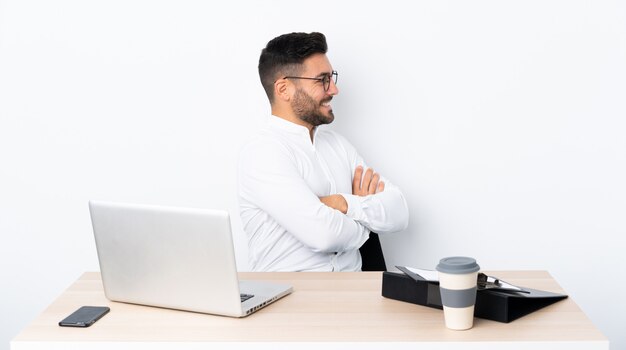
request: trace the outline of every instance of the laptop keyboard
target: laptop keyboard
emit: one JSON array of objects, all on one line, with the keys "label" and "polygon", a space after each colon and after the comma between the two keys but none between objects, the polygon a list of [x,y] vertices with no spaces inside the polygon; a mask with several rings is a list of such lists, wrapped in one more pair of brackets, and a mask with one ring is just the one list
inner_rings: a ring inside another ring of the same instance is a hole
[{"label": "laptop keyboard", "polygon": [[253,297],[254,297],[254,295],[246,294],[240,294],[241,300],[241,302],[243,302]]}]

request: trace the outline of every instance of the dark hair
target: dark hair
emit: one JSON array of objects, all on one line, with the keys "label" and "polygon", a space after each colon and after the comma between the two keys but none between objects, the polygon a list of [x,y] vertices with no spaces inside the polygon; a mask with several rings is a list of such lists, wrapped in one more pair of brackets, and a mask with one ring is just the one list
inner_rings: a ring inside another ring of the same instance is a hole
[{"label": "dark hair", "polygon": [[313,32],[309,34],[305,33],[295,33],[285,34],[277,37],[268,42],[266,46],[262,51],[259,60],[258,70],[261,82],[270,101],[273,102],[274,94],[274,82],[278,79],[288,75],[298,75],[301,69],[303,61],[314,54],[320,53],[325,54],[327,51],[326,37],[321,33]]}]

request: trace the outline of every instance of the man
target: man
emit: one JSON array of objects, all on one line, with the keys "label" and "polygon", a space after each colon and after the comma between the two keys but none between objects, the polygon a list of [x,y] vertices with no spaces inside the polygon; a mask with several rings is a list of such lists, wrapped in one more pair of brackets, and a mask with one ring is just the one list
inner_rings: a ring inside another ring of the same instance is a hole
[{"label": "man", "polygon": [[408,207],[399,189],[367,167],[352,145],[339,134],[319,126],[330,123],[335,119],[330,101],[338,94],[337,75],[326,56],[327,48],[325,36],[320,33],[292,33],[280,36],[270,41],[262,51],[259,62],[260,79],[270,101],[272,113],[266,127],[246,144],[241,151],[238,174],[240,211],[244,229],[249,238],[250,263],[253,271],[361,271],[361,257],[358,250],[368,238],[370,231],[384,233],[404,230],[408,224]]}]

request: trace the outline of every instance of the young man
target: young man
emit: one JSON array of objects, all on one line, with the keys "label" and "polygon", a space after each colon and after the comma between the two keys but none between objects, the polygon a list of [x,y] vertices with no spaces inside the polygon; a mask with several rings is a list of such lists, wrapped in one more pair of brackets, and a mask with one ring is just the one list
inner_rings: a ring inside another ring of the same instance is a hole
[{"label": "young man", "polygon": [[337,75],[326,56],[327,48],[325,36],[320,33],[293,33],[280,36],[270,41],[262,51],[259,62],[259,75],[271,105],[271,115],[266,126],[243,147],[240,156],[238,174],[240,212],[244,229],[249,238],[250,263],[253,271],[361,271],[361,257],[358,250],[368,238],[370,231],[385,233],[403,230],[408,226],[408,209],[401,191],[367,166],[351,144],[338,134],[321,126],[335,120],[330,101],[338,94]]}]

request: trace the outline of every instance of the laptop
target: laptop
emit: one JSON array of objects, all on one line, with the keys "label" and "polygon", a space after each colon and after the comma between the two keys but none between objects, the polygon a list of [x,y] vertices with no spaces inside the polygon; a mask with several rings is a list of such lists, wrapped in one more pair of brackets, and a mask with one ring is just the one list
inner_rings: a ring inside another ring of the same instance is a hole
[{"label": "laptop", "polygon": [[292,287],[288,285],[238,279],[229,215],[226,211],[90,201],[89,206],[105,294],[109,300],[114,301],[234,317],[244,317],[292,292]]}]

